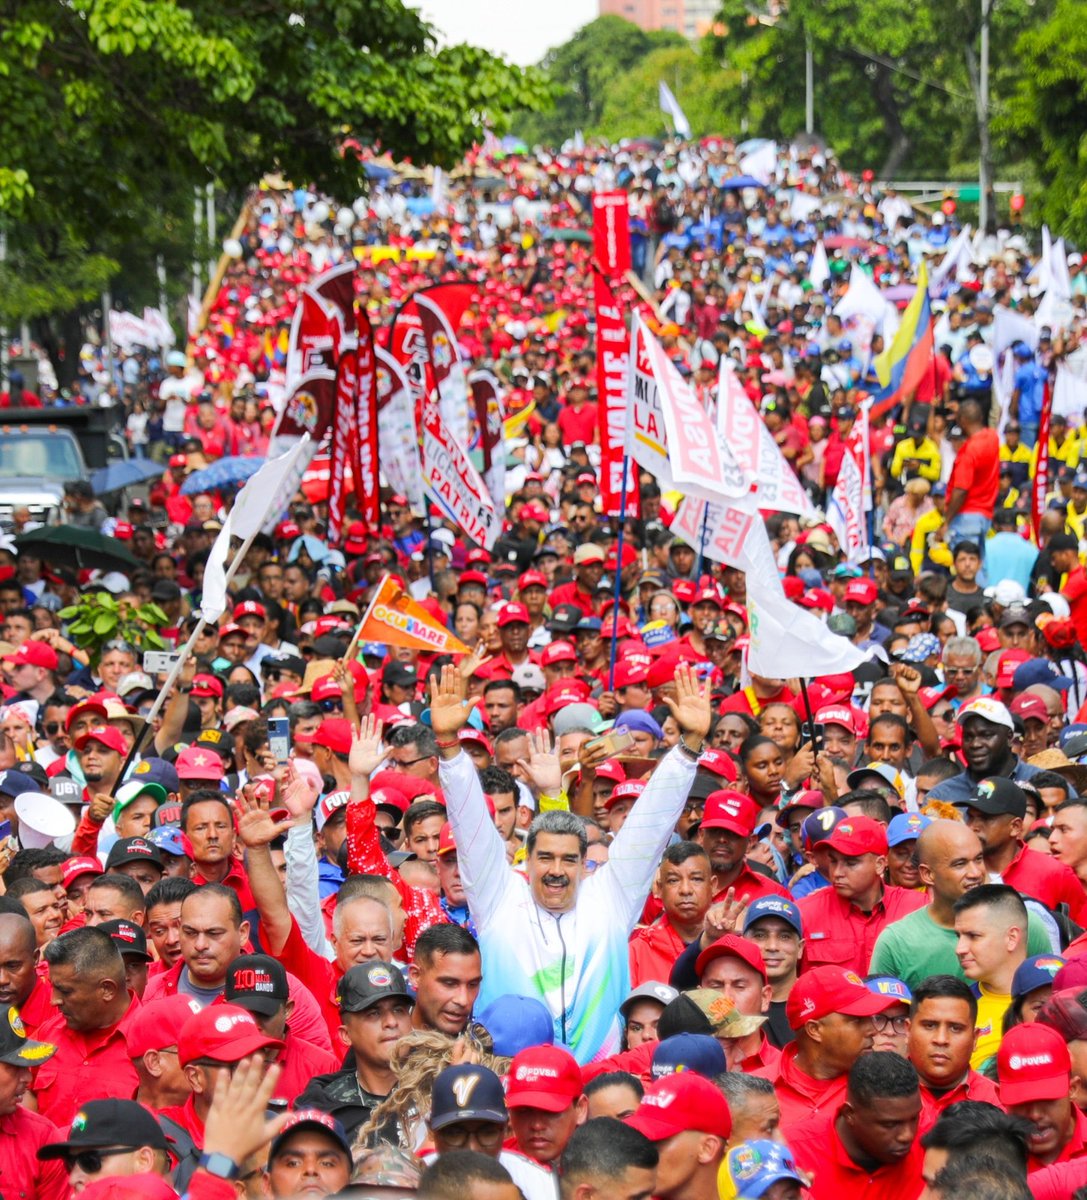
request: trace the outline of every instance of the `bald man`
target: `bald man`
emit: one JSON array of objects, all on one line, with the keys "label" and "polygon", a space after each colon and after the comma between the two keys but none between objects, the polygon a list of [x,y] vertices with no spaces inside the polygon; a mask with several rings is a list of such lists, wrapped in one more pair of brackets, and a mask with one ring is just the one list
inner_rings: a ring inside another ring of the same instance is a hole
[{"label": "bald man", "polygon": [[[907,915],[885,929],[877,940],[869,970],[872,974],[891,975],[903,980],[912,990],[930,975],[947,974],[964,979],[955,951],[954,904],[967,892],[989,881],[980,839],[968,826],[958,821],[941,819],[932,822],[919,836],[916,849],[921,880],[929,890],[928,906]],[[1028,924],[1028,955],[1052,953],[1054,948],[1040,919],[1031,912]]]}]

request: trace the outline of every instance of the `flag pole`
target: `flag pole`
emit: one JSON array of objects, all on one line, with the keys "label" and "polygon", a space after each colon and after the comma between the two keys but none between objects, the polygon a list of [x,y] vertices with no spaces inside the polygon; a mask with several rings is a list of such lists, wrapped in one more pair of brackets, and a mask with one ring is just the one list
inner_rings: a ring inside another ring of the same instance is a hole
[{"label": "flag pole", "polygon": [[799,680],[805,713],[808,725],[813,755],[817,755],[819,751],[816,735],[814,719],[807,688],[807,681],[804,676],[800,676]]},{"label": "flag pole", "polygon": [[704,501],[704,506],[700,532],[697,562],[696,563],[696,580],[701,580],[704,555],[704,550],[706,538],[708,519],[709,503]]},{"label": "flag pole", "polygon": [[622,480],[620,494],[620,520],[616,550],[616,567],[613,596],[612,620],[613,624],[613,635],[611,641],[607,691],[613,691],[617,656],[618,638],[616,634],[618,625],[619,609],[622,593],[621,587],[622,557],[624,542],[630,458],[628,454],[624,453],[622,464]]}]

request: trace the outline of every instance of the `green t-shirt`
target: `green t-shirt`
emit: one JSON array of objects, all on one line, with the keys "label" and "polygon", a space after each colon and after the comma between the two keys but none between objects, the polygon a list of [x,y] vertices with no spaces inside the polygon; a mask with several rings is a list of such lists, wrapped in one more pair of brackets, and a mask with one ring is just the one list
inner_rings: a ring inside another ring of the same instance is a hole
[{"label": "green t-shirt", "polygon": [[[891,975],[902,980],[912,989],[929,976],[943,973],[964,979],[955,952],[957,937],[953,929],[946,929],[933,922],[926,907],[909,914],[886,928],[877,939],[868,973]],[[1054,953],[1044,924],[1031,912],[1028,916],[1028,933],[1027,956]]]}]

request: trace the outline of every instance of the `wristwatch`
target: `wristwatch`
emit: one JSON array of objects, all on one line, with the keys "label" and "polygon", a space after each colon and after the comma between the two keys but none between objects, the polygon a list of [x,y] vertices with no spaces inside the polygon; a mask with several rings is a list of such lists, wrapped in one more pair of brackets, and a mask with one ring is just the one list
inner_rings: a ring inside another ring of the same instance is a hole
[{"label": "wristwatch", "polygon": [[198,1159],[198,1168],[202,1169],[212,1176],[229,1181],[233,1181],[239,1176],[240,1170],[239,1165],[227,1155],[215,1152],[211,1153],[204,1152]]}]

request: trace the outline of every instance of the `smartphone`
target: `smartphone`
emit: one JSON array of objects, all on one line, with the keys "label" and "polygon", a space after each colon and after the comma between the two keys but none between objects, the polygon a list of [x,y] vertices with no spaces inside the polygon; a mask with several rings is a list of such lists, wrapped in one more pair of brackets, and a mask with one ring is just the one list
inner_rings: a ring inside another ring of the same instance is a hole
[{"label": "smartphone", "polygon": [[269,744],[276,763],[280,765],[284,764],[288,761],[290,754],[290,727],[289,718],[283,717],[268,718]]},{"label": "smartphone", "polygon": [[143,670],[152,676],[170,672],[178,660],[179,654],[152,650],[143,652]]},{"label": "smartphone", "polygon": [[[818,752],[824,750],[824,741],[825,725],[822,723],[816,723],[814,727],[814,740]],[[812,727],[806,720],[801,727],[801,744],[809,744],[812,740]]]},{"label": "smartphone", "polygon": [[611,730],[586,744],[594,749],[598,746],[605,747],[608,757],[613,757],[627,752],[634,747],[634,740],[632,734],[623,728],[619,730]]}]

